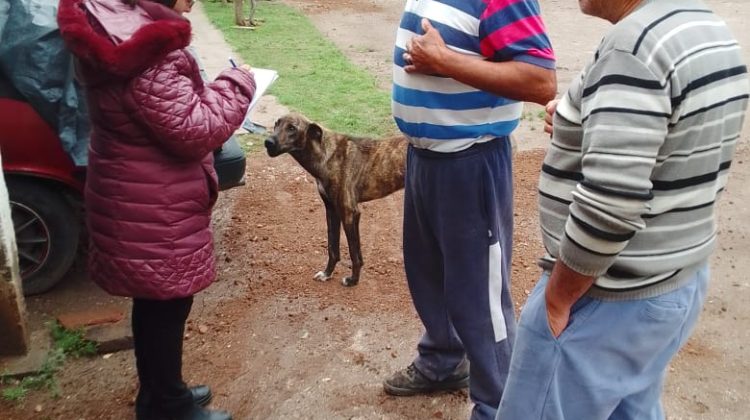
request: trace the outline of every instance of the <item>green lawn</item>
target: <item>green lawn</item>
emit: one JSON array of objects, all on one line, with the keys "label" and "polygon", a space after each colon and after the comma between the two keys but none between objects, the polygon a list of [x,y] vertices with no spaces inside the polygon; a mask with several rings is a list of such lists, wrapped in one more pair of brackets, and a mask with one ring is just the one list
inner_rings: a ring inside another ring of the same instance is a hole
[{"label": "green lawn", "polygon": [[284,105],[333,130],[362,136],[380,136],[394,133],[396,128],[391,116],[390,93],[377,87],[374,77],[350,62],[333,43],[323,37],[306,17],[294,9],[274,1],[259,1],[255,17],[263,22],[253,30],[233,28],[233,4],[223,5],[219,2],[203,1],[203,5],[212,23],[222,31],[227,41],[238,53],[242,61],[256,67],[271,68],[279,71],[279,78],[272,86],[269,93],[275,95]]}]

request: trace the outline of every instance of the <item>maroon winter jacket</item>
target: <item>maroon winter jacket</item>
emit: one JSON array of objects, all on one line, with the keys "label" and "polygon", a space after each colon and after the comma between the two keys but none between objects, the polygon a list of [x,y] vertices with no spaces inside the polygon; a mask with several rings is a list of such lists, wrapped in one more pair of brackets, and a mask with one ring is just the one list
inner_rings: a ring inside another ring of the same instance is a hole
[{"label": "maroon winter jacket", "polygon": [[77,59],[79,77],[86,91],[92,127],[85,193],[86,217],[90,237],[89,270],[91,278],[111,294],[151,299],[169,299],[189,296],[208,286],[216,276],[210,217],[218,189],[212,151],[223,143],[240,125],[255,89],[254,79],[249,72],[239,69],[226,69],[213,83],[204,84],[195,60],[185,49],[190,42],[191,28],[188,21],[164,6],[145,0],[133,8],[117,0],[60,0],[58,19],[62,37]]}]

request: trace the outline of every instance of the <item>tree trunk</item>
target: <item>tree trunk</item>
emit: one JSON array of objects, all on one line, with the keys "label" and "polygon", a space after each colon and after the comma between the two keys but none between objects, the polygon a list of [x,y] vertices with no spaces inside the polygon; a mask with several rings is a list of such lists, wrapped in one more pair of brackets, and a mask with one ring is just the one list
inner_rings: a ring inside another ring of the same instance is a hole
[{"label": "tree trunk", "polygon": [[243,12],[243,6],[244,0],[233,0],[234,5],[235,23],[238,26],[247,26],[247,22],[245,20]]},{"label": "tree trunk", "polygon": [[255,26],[254,15],[256,8],[256,0],[249,0],[250,2],[250,9],[249,13],[248,20],[250,26]]}]

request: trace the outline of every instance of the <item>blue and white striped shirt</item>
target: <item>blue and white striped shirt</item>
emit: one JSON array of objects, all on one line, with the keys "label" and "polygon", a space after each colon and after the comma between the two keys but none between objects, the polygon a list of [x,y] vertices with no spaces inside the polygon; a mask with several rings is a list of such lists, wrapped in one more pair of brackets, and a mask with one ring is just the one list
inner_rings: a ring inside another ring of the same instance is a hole
[{"label": "blue and white striped shirt", "polygon": [[449,48],[463,54],[497,62],[514,60],[554,69],[554,56],[540,16],[537,0],[408,0],[397,34],[394,53],[393,96],[392,109],[397,125],[415,146],[441,152],[453,152],[465,149],[476,143],[508,135],[517,127],[523,108],[523,103],[482,91],[453,79],[437,75],[409,74],[405,72],[403,56],[407,42],[412,38],[422,34],[421,19],[426,17],[440,33]]}]

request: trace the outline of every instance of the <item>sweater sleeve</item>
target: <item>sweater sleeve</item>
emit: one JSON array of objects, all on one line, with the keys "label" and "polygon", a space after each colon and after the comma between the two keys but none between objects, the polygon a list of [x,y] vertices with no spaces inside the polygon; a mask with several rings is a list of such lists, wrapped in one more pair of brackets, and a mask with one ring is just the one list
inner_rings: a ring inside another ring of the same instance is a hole
[{"label": "sweater sleeve", "polygon": [[168,57],[162,63],[150,68],[130,82],[126,95],[141,122],[150,130],[155,140],[166,150],[176,156],[186,160],[199,160],[224,143],[242,123],[255,90],[255,82],[252,74],[242,69],[234,68],[225,70],[210,84],[194,83],[201,78],[189,73],[198,71],[198,67],[184,55],[176,59]]},{"label": "sweater sleeve", "polygon": [[567,266],[584,275],[597,276],[604,274],[637,231],[646,227],[642,216],[649,211],[652,194],[651,175],[656,164],[656,157],[665,140],[672,111],[668,86],[642,62],[629,52],[614,50],[602,55],[591,67],[584,80],[581,111],[583,133],[582,154],[582,180],[573,192],[570,213],[565,226],[565,234],[560,243],[560,258]]}]

